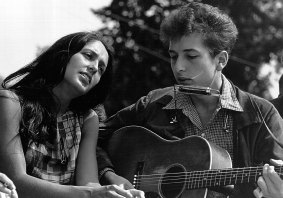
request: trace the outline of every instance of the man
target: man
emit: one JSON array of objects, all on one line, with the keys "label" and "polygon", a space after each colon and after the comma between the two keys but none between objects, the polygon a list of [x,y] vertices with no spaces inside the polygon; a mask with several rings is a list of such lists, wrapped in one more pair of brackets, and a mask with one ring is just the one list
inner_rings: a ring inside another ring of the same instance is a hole
[{"label": "man", "polygon": [[[257,166],[267,162],[271,159],[283,159],[283,150],[274,140],[268,131],[267,126],[272,132],[277,141],[283,142],[283,121],[273,105],[264,99],[255,96],[239,89],[223,75],[222,71],[228,62],[229,56],[237,37],[238,31],[231,18],[217,8],[201,3],[192,2],[172,12],[161,24],[161,40],[168,44],[172,70],[178,85],[162,89],[153,90],[148,95],[141,98],[134,104],[123,109],[107,120],[104,127],[114,129],[129,125],[139,125],[149,129],[163,138],[171,140],[193,135],[200,136],[228,151],[231,157],[233,167],[242,167]],[[107,157],[100,153],[99,163],[102,180],[112,183],[129,185],[125,179],[114,173]],[[249,184],[237,184],[231,197],[254,197],[253,191],[256,187],[253,182]],[[106,145],[107,139],[111,134],[111,130],[100,132],[100,146]],[[206,197],[226,197],[222,194],[210,191]]]}]

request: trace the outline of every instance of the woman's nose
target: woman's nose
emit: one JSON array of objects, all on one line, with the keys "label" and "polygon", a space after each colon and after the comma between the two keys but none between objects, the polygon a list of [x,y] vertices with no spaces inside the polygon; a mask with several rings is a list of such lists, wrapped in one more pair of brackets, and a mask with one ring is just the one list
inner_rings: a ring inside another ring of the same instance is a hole
[{"label": "woman's nose", "polygon": [[92,74],[96,73],[98,70],[98,63],[96,62],[91,64],[89,64],[91,65],[87,67],[88,71]]}]

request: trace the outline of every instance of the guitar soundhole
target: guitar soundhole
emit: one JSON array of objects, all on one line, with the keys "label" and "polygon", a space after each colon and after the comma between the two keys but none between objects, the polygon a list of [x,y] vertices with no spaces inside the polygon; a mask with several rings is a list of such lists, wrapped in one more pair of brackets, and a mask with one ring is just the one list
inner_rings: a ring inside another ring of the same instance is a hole
[{"label": "guitar soundhole", "polygon": [[175,198],[179,197],[182,193],[185,187],[186,176],[186,172],[185,168],[181,165],[179,164],[175,164],[171,166],[170,166],[162,177],[159,186],[160,192],[164,198]]}]

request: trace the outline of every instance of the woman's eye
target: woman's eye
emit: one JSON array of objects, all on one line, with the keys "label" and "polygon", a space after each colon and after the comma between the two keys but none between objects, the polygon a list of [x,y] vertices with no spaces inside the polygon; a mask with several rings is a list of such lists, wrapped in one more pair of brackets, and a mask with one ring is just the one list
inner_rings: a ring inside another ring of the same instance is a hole
[{"label": "woman's eye", "polygon": [[93,56],[89,53],[84,53],[84,56],[89,59],[93,58],[91,57]]},{"label": "woman's eye", "polygon": [[192,59],[197,58],[197,55],[186,55],[188,59]]},{"label": "woman's eye", "polygon": [[101,74],[103,74],[105,70],[105,66],[101,64],[100,66],[99,64],[99,70]]}]

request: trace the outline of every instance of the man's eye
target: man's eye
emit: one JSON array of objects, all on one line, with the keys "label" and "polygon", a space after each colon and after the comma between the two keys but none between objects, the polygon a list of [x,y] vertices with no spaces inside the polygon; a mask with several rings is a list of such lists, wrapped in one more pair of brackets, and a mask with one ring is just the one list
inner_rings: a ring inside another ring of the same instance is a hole
[{"label": "man's eye", "polygon": [[171,61],[172,60],[176,60],[177,58],[177,56],[170,56]]}]

